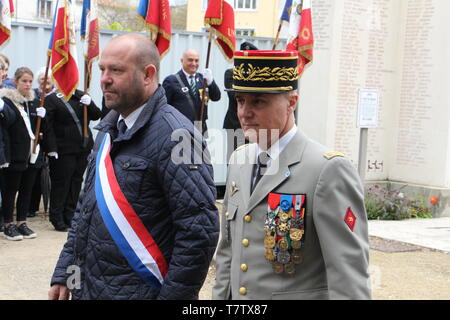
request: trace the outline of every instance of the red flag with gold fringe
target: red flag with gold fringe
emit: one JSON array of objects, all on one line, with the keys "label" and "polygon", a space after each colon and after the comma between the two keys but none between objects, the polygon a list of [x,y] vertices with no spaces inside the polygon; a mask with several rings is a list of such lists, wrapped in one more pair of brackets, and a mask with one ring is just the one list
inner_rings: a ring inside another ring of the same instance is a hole
[{"label": "red flag with gold fringe", "polygon": [[51,65],[53,77],[59,90],[68,101],[78,87],[79,75],[76,50],[73,5],[74,0],[59,0],[57,3],[54,26],[51,37],[52,41],[51,60]]},{"label": "red flag with gold fringe", "polygon": [[303,73],[304,69],[313,59],[313,51],[314,41],[312,27],[311,0],[293,0],[290,22],[290,38],[286,49],[298,51],[299,55],[299,62],[298,67],[300,76]]},{"label": "red flag with gold fringe", "polygon": [[224,0],[210,0],[205,15],[204,21],[205,25],[210,25],[216,36],[216,42],[227,60],[232,60],[236,45],[234,13],[233,7]]},{"label": "red flag with gold fringe", "polygon": [[147,27],[152,33],[156,34],[156,38],[152,39],[157,47],[161,58],[169,51],[171,38],[171,22],[169,0],[141,0],[138,7],[137,16]]}]

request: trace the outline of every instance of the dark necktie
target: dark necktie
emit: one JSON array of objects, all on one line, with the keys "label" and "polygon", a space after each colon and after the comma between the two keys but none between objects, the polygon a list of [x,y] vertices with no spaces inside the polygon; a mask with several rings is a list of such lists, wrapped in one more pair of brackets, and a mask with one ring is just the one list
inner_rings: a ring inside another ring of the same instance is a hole
[{"label": "dark necktie", "polygon": [[254,180],[252,188],[252,193],[256,186],[264,174],[266,173],[267,169],[268,162],[270,161],[270,157],[267,152],[261,152],[258,156],[256,165],[254,171]]},{"label": "dark necktie", "polygon": [[192,93],[195,98],[197,94],[197,90],[194,78],[194,75],[192,75],[188,78],[190,78],[190,85],[191,93]]},{"label": "dark necktie", "polygon": [[117,138],[118,138],[124,135],[127,129],[127,126],[124,120],[125,119],[121,119],[118,123],[117,125],[118,129],[118,134]]}]

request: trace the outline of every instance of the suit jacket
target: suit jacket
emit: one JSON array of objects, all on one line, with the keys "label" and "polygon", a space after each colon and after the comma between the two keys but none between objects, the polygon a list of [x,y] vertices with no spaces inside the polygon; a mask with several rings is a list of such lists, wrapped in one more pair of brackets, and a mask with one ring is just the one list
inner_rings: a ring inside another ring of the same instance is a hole
[{"label": "suit jacket", "polygon": [[[89,127],[89,122],[100,119],[101,112],[92,99],[91,104],[87,107],[88,123],[88,129],[89,141],[84,148],[82,144],[82,136],[71,114],[61,99],[57,96],[58,92],[55,92],[45,97],[44,103],[47,110],[47,115],[46,117],[49,129],[48,140],[50,149],[61,154],[68,154],[89,153],[93,145],[92,133]],[[80,122],[81,127],[83,131],[83,123],[84,107],[80,104],[80,100],[83,95],[83,91],[76,90],[68,102],[71,106]]]},{"label": "suit jacket", "polygon": [[[213,299],[283,299],[370,299],[371,295],[368,267],[369,248],[368,241],[368,227],[363,198],[363,190],[360,179],[352,163],[346,158],[339,156],[329,156],[327,149],[307,138],[304,134],[298,132],[278,157],[279,161],[275,160],[256,186],[254,191],[250,194],[253,166],[247,159],[255,159],[257,149],[255,144],[246,145],[236,150],[231,157],[227,187],[221,219],[221,240],[219,244],[216,259],[217,264],[216,283],[213,289]],[[275,274],[272,267],[272,262],[265,259],[264,232],[265,219],[268,208],[268,195],[272,192],[283,194],[306,196],[304,244],[300,250],[304,261],[296,267],[296,273],[292,276],[285,274]],[[353,231],[345,221],[349,207],[357,219]]]},{"label": "suit jacket", "polygon": [[[195,73],[195,81],[198,94],[194,96],[191,91],[189,82],[182,70],[177,73],[185,86],[181,86],[175,75],[168,76],[163,82],[163,86],[166,92],[166,96],[168,104],[172,105],[186,117],[193,122],[199,119],[201,104],[201,95],[200,91],[203,87],[203,76],[199,73]],[[221,97],[221,92],[214,80],[211,85],[207,87],[208,91],[209,99],[213,101],[219,101]],[[207,109],[205,106],[203,119],[207,120]],[[189,102],[187,96],[190,96],[194,106],[192,107]]]},{"label": "suit jacket", "polygon": [[[240,122],[237,115],[237,104],[234,92],[227,92],[228,98],[229,100],[228,109],[224,119],[223,128],[226,129],[240,129],[241,127]],[[231,89],[232,85],[232,69],[227,69],[224,75],[224,84],[226,89]]]}]

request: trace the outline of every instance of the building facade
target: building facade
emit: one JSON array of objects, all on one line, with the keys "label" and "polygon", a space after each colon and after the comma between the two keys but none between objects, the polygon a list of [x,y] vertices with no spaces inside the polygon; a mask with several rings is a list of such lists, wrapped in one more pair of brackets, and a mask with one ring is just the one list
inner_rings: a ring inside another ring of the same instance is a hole
[{"label": "building facade", "polygon": [[[235,27],[237,36],[251,36],[275,38],[279,25],[281,8],[284,4],[284,0],[226,0],[229,4],[233,6],[235,13]],[[187,12],[187,31],[199,32],[205,30],[204,23],[204,17],[207,6],[209,0],[189,0]]]},{"label": "building facade", "polygon": [[[13,0],[15,11],[13,18],[13,22],[34,23],[52,24],[52,22],[57,0]],[[107,10],[123,10],[131,8],[137,8],[139,0],[98,0],[99,19],[104,18],[102,14]],[[72,2],[75,6],[74,10],[75,14],[75,21],[80,21],[82,12],[83,0],[72,0]],[[109,14],[114,17],[114,13]],[[116,12],[115,16],[119,16]]]}]

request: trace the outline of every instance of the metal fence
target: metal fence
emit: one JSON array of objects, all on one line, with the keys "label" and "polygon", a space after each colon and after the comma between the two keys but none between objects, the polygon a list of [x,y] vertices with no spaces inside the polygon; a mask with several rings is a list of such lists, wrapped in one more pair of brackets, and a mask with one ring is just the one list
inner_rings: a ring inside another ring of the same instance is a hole
[{"label": "metal fence", "polygon": [[[18,67],[26,66],[37,73],[45,65],[47,58],[47,51],[51,30],[51,25],[23,23],[13,23],[11,39],[9,43],[2,48],[1,52],[9,57],[10,63],[9,75],[11,78]],[[200,53],[200,70],[205,67],[209,34],[202,32],[196,32],[174,31],[170,51],[161,62],[160,79],[161,84],[165,77],[178,71],[181,67],[180,59],[185,49],[193,48]],[[226,168],[225,159],[226,149],[225,140],[220,138],[215,134],[208,139],[208,144],[212,157],[216,184],[220,185],[225,183],[226,175]],[[210,130],[217,132],[222,130],[223,121],[228,105],[228,98],[223,89],[221,101],[209,103],[207,126]],[[227,62],[215,44],[211,49],[210,64],[214,78],[220,88],[224,88],[223,81],[225,70],[231,67],[231,63]],[[90,94],[99,107],[103,96],[100,87],[100,73],[96,62],[94,63]],[[250,41],[260,49],[272,49],[273,38],[237,37],[237,49],[243,41]],[[113,37],[124,32],[108,31],[100,31],[100,49]],[[77,30],[77,42],[78,64],[83,67],[83,44],[79,39],[79,34]],[[84,77],[84,69],[80,67],[80,79]],[[84,84],[81,80],[79,87],[82,91]],[[285,43],[281,42],[278,46],[280,48],[284,47]],[[225,133],[220,136],[225,138]],[[92,123],[91,127],[96,125]]]}]

